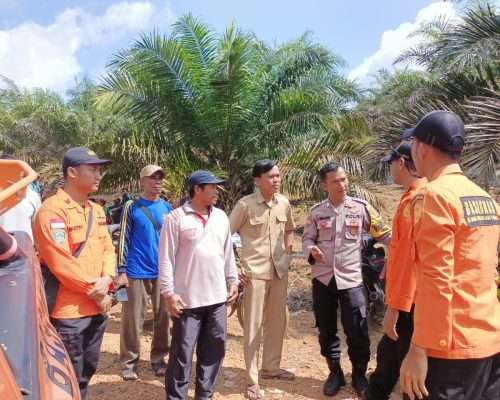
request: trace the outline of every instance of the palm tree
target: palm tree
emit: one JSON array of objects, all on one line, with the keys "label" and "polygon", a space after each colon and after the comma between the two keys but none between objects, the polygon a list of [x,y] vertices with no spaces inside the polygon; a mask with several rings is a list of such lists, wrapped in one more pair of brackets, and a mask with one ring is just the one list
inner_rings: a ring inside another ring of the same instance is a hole
[{"label": "palm tree", "polygon": [[467,128],[468,133],[467,138],[467,144],[463,160],[463,165],[471,176],[479,182],[484,187],[493,187],[498,181],[499,166],[500,164],[500,91],[492,92],[490,96],[478,96],[470,98],[466,101],[465,106],[470,118]]},{"label": "palm tree", "polygon": [[[420,45],[402,54],[396,62],[412,61],[426,68],[424,72],[415,72],[405,71],[392,74],[382,74],[377,86],[370,92],[370,96],[361,103],[358,109],[366,115],[376,139],[367,149],[367,153],[375,160],[392,145],[396,145],[402,130],[415,124],[425,113],[434,109],[445,109],[454,111],[460,115],[466,124],[467,139],[463,163],[466,173],[480,182],[485,188],[496,184],[495,166],[498,162],[498,133],[494,130],[498,119],[495,109],[498,105],[498,94],[500,82],[500,16],[498,8],[486,4],[467,8],[462,19],[458,21],[450,21],[439,19],[425,25],[418,31],[426,40]],[[369,170],[379,177],[385,172],[374,165]]]},{"label": "palm tree", "polygon": [[68,107],[59,95],[49,91],[40,89],[27,90],[18,88],[13,82],[7,80],[5,88],[0,90],[0,149],[5,153],[9,153],[29,163],[36,169],[42,169],[45,173],[43,178],[49,180],[55,177],[58,173],[61,157],[65,149],[71,145],[77,145],[85,142],[85,130],[81,128],[77,113]]},{"label": "palm tree", "polygon": [[250,186],[250,167],[256,159],[266,157],[280,159],[291,153],[296,143],[327,132],[337,116],[348,112],[349,102],[356,98],[357,92],[353,84],[340,76],[337,70],[343,61],[312,41],[308,33],[297,40],[275,48],[267,45],[231,24],[220,37],[192,16],[188,15],[175,22],[171,36],[163,36],[157,32],[144,35],[131,46],[115,55],[110,64],[110,71],[99,88],[99,105],[131,120],[142,127],[143,139],[153,143],[155,151],[161,151],[169,160],[170,166],[175,169],[175,162],[181,159],[190,164],[219,170],[229,180],[225,201],[228,207]]}]

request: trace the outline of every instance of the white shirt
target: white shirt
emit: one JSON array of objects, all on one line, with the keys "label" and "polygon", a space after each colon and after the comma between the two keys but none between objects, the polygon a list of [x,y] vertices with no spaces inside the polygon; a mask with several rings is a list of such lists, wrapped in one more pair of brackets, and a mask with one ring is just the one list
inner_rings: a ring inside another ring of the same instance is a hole
[{"label": "white shirt", "polygon": [[20,231],[25,232],[29,235],[33,242],[32,226],[36,213],[41,206],[41,200],[39,194],[28,185],[26,192],[26,197],[12,208],[0,216],[0,225],[5,231],[10,232]]},{"label": "white shirt", "polygon": [[188,308],[193,308],[223,303],[227,300],[228,288],[229,284],[238,284],[238,279],[231,238],[231,234],[228,217],[222,210],[213,207],[209,216],[201,216],[194,211],[189,202],[169,213],[161,231],[159,247],[159,262],[161,293],[166,296],[174,294],[179,295]]}]

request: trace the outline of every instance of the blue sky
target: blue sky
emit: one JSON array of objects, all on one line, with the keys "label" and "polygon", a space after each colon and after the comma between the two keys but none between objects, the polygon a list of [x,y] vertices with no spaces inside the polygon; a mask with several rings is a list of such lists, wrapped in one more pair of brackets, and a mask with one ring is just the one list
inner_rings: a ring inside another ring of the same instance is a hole
[{"label": "blue sky", "polygon": [[342,57],[348,64],[345,73],[365,86],[370,83],[370,78],[379,68],[390,67],[396,55],[418,39],[407,39],[407,35],[421,22],[441,15],[456,16],[456,7],[449,2],[426,0],[193,0],[85,0],[0,0],[0,74],[9,77],[21,86],[50,88],[63,93],[76,79],[86,75],[95,80],[105,72],[105,66],[114,52],[129,44],[142,33],[157,28],[168,33],[170,24],[178,17],[190,11],[221,33],[232,20],[244,30],[252,31],[269,43],[280,43],[296,38],[306,31],[311,31],[315,40]]}]

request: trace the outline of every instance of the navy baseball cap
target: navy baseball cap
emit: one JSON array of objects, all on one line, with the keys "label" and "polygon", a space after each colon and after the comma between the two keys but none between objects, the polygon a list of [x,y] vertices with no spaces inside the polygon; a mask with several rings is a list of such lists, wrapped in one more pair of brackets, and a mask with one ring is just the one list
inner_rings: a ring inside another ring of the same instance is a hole
[{"label": "navy baseball cap", "polygon": [[101,165],[108,165],[112,163],[112,161],[107,159],[99,159],[95,152],[85,147],[74,147],[66,151],[63,158],[63,170],[69,167],[88,164]]},{"label": "navy baseball cap", "polygon": [[389,164],[393,161],[399,158],[403,158],[412,161],[411,150],[411,143],[407,141],[406,141],[402,143],[396,148],[392,148],[385,157],[383,157],[381,161],[385,163],[389,163]]},{"label": "navy baseball cap", "polygon": [[188,179],[187,184],[190,189],[196,185],[207,184],[221,184],[225,182],[224,180],[216,177],[212,172],[205,170],[198,170],[193,172]]},{"label": "navy baseball cap", "polygon": [[454,113],[449,111],[437,110],[429,113],[422,117],[414,128],[405,130],[401,136],[402,140],[406,140],[414,137],[423,142],[446,152],[461,153],[465,143],[464,124],[460,117]]}]

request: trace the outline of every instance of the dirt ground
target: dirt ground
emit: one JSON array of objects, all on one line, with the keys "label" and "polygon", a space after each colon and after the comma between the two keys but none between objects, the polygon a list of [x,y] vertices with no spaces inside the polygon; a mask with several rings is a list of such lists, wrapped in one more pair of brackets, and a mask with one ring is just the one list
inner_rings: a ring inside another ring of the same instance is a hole
[{"label": "dirt ground", "polygon": [[[316,328],[314,326],[314,318],[311,311],[310,268],[300,255],[300,225],[304,223],[307,207],[298,207],[294,209],[298,228],[294,244],[295,259],[293,260],[289,276],[289,297],[290,320],[283,350],[282,366],[295,370],[296,377],[295,381],[289,382],[273,380],[264,380],[261,385],[266,399],[329,399],[322,392],[322,385],[328,374],[327,366],[320,354]],[[124,382],[120,375],[119,350],[120,304],[113,308],[101,351],[101,356],[98,370],[91,383],[89,394],[90,400],[110,400],[114,399],[129,400],[157,400],[165,398],[164,379],[153,376],[149,363],[149,352],[151,341],[151,327],[146,326],[142,341],[142,353],[139,365],[139,380],[134,382]],[[245,383],[245,374],[242,345],[242,330],[235,315],[228,319],[228,335],[226,356],[219,377],[214,399],[226,399],[231,400],[244,399]],[[350,376],[351,366],[347,356],[344,337],[341,362],[346,375],[347,385],[334,399],[345,400],[358,398],[350,386]],[[393,214],[398,198],[398,192],[392,191],[391,195],[384,196],[385,191],[381,191],[383,199],[381,211],[389,223],[389,216]],[[381,328],[372,322],[370,328],[372,356],[369,366],[369,373],[374,370],[376,346],[381,335]],[[189,399],[194,399],[194,385],[190,384]],[[394,393],[393,399],[401,398]]]},{"label": "dirt ground", "polygon": [[[300,309],[291,312],[287,336],[284,344],[282,366],[294,369],[297,377],[295,381],[290,382],[271,380],[264,380],[262,385],[265,399],[328,399],[322,393],[322,385],[328,373],[327,367],[320,353],[313,316],[310,310],[310,283],[306,286],[308,275],[302,262],[294,262],[290,275],[290,284],[289,302],[290,309]],[[142,354],[139,366],[140,380],[135,382],[125,382],[120,378],[119,349],[120,308],[118,304],[113,310],[105,336],[98,370],[92,381],[89,393],[90,400],[109,400],[117,398],[124,400],[157,400],[165,398],[163,379],[155,377],[152,373],[148,361],[151,338],[151,329],[147,327],[142,340]],[[227,352],[219,378],[214,399],[244,399],[245,375],[242,345],[242,330],[235,315],[228,319],[228,329]],[[343,345],[342,364],[348,384],[334,399],[358,399],[350,386],[350,363],[347,357],[344,338],[342,338]],[[369,373],[375,368],[374,357],[377,344],[381,334],[380,327],[372,323],[369,327],[372,345],[372,359],[369,365]],[[190,384],[189,399],[193,399],[194,386]]]}]

